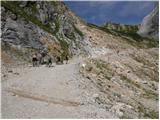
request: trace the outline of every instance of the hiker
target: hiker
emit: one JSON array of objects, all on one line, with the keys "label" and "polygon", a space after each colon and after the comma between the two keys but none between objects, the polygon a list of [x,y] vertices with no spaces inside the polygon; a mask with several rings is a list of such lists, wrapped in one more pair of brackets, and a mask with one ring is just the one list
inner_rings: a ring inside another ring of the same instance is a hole
[{"label": "hiker", "polygon": [[37,54],[35,53],[32,57],[32,59],[33,67],[37,66],[38,59],[37,58]]},{"label": "hiker", "polygon": [[51,67],[52,63],[52,59],[50,55],[48,57],[48,67]]},{"label": "hiker", "polygon": [[59,56],[58,55],[56,62],[58,64],[63,64],[63,61],[61,57]]},{"label": "hiker", "polygon": [[119,54],[119,50],[117,50],[117,54]]},{"label": "hiker", "polygon": [[57,62],[60,62],[61,61],[59,55],[57,58]]},{"label": "hiker", "polygon": [[66,55],[65,60],[66,60],[66,64],[68,64],[68,59],[69,61],[68,55]]},{"label": "hiker", "polygon": [[61,55],[60,60],[61,64],[63,64],[63,57]]},{"label": "hiker", "polygon": [[38,62],[39,60],[38,65],[42,65],[43,61],[42,54],[40,52],[38,55]]}]

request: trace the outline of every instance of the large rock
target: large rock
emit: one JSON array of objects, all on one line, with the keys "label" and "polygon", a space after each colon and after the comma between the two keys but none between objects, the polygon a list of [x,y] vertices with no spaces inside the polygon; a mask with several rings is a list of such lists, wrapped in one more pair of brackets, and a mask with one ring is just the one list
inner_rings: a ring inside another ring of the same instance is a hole
[{"label": "large rock", "polygon": [[144,37],[153,38],[158,40],[159,36],[159,6],[157,5],[153,10],[153,11],[146,16],[143,20],[141,24],[139,29],[138,34]]},{"label": "large rock", "polygon": [[[2,2],[2,27],[1,25],[2,33],[2,42],[8,43],[11,45],[21,46],[23,48],[32,48],[37,50],[45,48],[50,49],[55,49],[56,48],[50,46],[50,48],[48,44],[51,43],[50,45],[54,46],[53,44],[57,44],[61,46],[57,51],[61,54],[66,51],[70,52],[66,54],[72,54],[70,55],[78,54],[81,52],[81,48],[84,47],[84,42],[83,37],[76,28],[75,29],[76,24],[80,22],[79,18],[74,15],[71,11],[67,9],[65,5],[61,2],[50,1],[50,2],[45,1],[23,2],[17,2],[5,1],[7,2]],[[15,9],[11,9],[15,7],[17,8]]]}]

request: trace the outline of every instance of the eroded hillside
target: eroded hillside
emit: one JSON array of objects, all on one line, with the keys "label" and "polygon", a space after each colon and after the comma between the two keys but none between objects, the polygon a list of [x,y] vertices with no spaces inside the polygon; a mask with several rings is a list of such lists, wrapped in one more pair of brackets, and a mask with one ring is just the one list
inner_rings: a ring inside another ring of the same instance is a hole
[{"label": "eroded hillside", "polygon": [[[21,2],[2,2],[2,56],[2,68],[9,63],[24,61],[30,61],[30,57],[33,52],[43,51],[54,56],[65,56],[67,53],[75,59],[71,59],[67,65],[56,66],[50,69],[43,66],[35,68],[26,66],[25,71],[21,70],[18,74],[15,74],[16,69],[10,70],[9,66],[8,66],[10,73],[3,72],[3,90],[2,88],[4,98],[3,101],[3,113],[6,118],[11,116],[17,118],[27,118],[31,117],[35,118],[44,116],[47,118],[66,117],[77,118],[158,118],[159,112],[158,105],[159,85],[159,74],[158,70],[159,64],[159,53],[158,42],[151,39],[144,38],[135,34],[136,32],[130,34],[127,32],[124,33],[111,30],[91,24],[86,24],[77,17],[61,2],[33,1],[25,1]],[[69,109],[63,105],[71,103],[77,103],[77,107],[69,106]],[[24,97],[27,98],[35,100],[33,101],[19,98]],[[23,109],[25,104],[27,107],[26,111]],[[42,102],[50,103],[47,105]],[[19,109],[13,109],[17,107],[18,105]],[[12,94],[8,94],[9,90]],[[44,112],[42,108],[45,108]]]},{"label": "eroded hillside", "polygon": [[149,43],[140,42],[136,42],[133,38],[128,39],[124,39],[124,37],[114,35],[110,33],[105,32],[95,28],[85,26],[81,25],[83,26],[79,26],[79,29],[83,31],[85,36],[90,42],[91,53],[89,58],[80,65],[80,73],[82,74],[93,84],[99,89],[99,94],[98,92],[96,97],[97,103],[104,107],[108,110],[113,112],[121,118],[158,118],[158,91],[159,87],[158,86],[159,81],[158,74],[159,76],[158,69],[158,54],[159,56],[158,48],[154,47],[148,46]]}]

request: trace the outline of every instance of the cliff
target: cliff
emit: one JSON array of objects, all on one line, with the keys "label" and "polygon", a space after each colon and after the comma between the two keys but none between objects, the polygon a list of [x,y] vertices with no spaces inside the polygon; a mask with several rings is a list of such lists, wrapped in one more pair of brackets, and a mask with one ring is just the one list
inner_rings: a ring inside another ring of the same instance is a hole
[{"label": "cliff", "polygon": [[[76,24],[83,22],[76,16],[67,8],[63,2],[47,1],[20,1],[22,2],[14,1],[15,2],[9,1],[2,1],[1,16],[2,14],[2,49],[5,51],[11,51],[5,53],[12,55],[14,59],[15,58],[17,57],[14,56],[19,56],[24,59],[27,60],[31,53],[38,51],[42,51],[48,53],[49,53],[53,56],[63,56],[67,53],[70,57],[71,56],[84,52],[84,48],[82,51],[83,46],[85,46],[85,42],[83,40],[83,35],[81,31],[76,27]],[[20,55],[16,55],[18,50]]]},{"label": "cliff", "polygon": [[158,42],[159,36],[159,7],[157,4],[156,6],[143,20],[139,28],[138,34],[142,35],[140,36],[156,39]]}]

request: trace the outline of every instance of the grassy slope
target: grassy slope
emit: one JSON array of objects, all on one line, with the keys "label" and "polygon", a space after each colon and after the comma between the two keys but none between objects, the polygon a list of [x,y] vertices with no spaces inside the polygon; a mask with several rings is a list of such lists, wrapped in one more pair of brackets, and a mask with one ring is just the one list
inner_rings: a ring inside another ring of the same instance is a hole
[{"label": "grassy slope", "polygon": [[144,45],[148,47],[149,48],[156,47],[158,46],[158,42],[156,42],[156,41],[152,39],[146,38],[141,37],[140,35],[136,33],[138,31],[135,29],[128,31],[124,31],[110,30],[105,27],[98,26],[90,23],[87,24],[87,25],[92,28],[100,29],[101,30],[113,35],[122,37],[123,38],[129,42],[129,43],[138,47],[143,47]]},{"label": "grassy slope", "polygon": [[[155,100],[158,101],[158,94],[154,91],[148,89],[134,81],[134,79],[132,79],[128,78],[126,74],[120,74],[116,72],[111,64],[109,64],[102,60],[92,59],[86,62],[87,66],[85,68],[81,69],[80,68],[80,72],[94,83],[100,90],[100,91],[105,93],[108,94],[104,96],[106,96],[113,93],[117,93],[117,95],[122,95],[121,94],[121,90],[126,89],[125,86],[130,86],[126,88],[128,89],[132,89],[130,90],[142,92],[141,96],[139,96],[136,98],[143,97],[155,101]],[[148,118],[157,119],[158,117],[158,112],[154,110],[146,108],[148,107],[143,105],[139,102],[140,99],[135,100],[136,104],[137,104],[134,109],[137,109],[140,118]],[[116,84],[111,81],[111,78],[115,76],[119,76],[121,82],[118,83],[119,85]],[[128,100],[127,103],[127,104],[132,105],[132,100]],[[115,87],[119,88],[119,91],[115,91]],[[93,74],[96,74],[96,77],[93,77]],[[100,101],[103,102],[105,101],[103,101],[100,97]],[[116,97],[115,102],[116,100],[120,100]],[[122,85],[125,87],[118,87]],[[116,96],[109,96],[114,98]],[[133,96],[129,98],[130,99],[132,99]],[[123,99],[120,99],[124,102],[125,102],[127,101],[123,101]],[[113,88],[113,84],[115,85]],[[107,86],[110,85],[110,87]],[[125,117],[124,117],[125,119],[127,118]],[[119,97],[121,96],[117,96]]]}]

